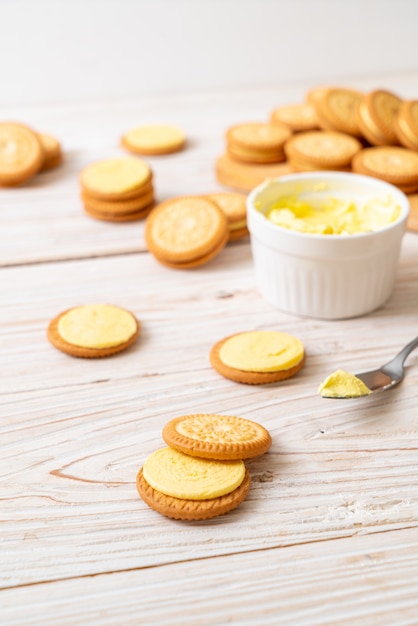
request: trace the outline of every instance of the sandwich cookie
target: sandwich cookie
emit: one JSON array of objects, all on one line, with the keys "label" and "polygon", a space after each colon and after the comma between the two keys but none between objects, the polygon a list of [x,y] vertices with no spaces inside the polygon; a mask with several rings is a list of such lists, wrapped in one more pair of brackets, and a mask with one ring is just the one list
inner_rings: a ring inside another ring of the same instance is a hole
[{"label": "sandwich cookie", "polygon": [[406,101],[402,102],[397,115],[394,119],[394,129],[399,141],[403,146],[415,151],[418,151],[418,100],[413,101]]},{"label": "sandwich cookie", "polygon": [[44,159],[44,151],[41,142],[37,133],[26,126],[16,123],[0,123],[0,186],[11,186],[20,184],[28,180],[41,169]]},{"label": "sandwich cookie", "polygon": [[229,227],[227,218],[225,214],[216,203],[206,197],[196,196],[184,196],[168,200],[157,206],[151,213],[147,219],[145,231],[145,238],[148,249],[160,263],[172,268],[181,269],[188,269],[200,266],[208,262],[220,253],[229,239]]},{"label": "sandwich cookie", "polygon": [[224,514],[234,509],[245,500],[250,488],[250,476],[242,460],[230,461],[220,461],[193,457],[168,447],[156,451],[148,457],[138,474],[136,482],[138,493],[149,507],[170,518],[184,520],[205,520]]},{"label": "sandwich cookie", "polygon": [[152,173],[147,163],[135,157],[126,157],[104,160],[93,164],[84,169],[80,176],[81,194],[84,208],[87,214],[94,218],[113,222],[132,221],[145,218],[154,206],[154,189],[152,179]]},{"label": "sandwich cookie", "polygon": [[357,120],[363,136],[373,145],[395,145],[399,143],[395,130],[395,121],[402,103],[401,99],[393,93],[385,90],[375,90],[364,96],[357,109]]},{"label": "sandwich cookie", "polygon": [[220,193],[209,194],[207,197],[218,205],[220,209],[224,212],[227,218],[229,227],[229,241],[239,239],[248,236],[249,232],[247,227],[246,212],[246,195],[235,193],[220,192]]},{"label": "sandwich cookie", "polygon": [[44,159],[40,171],[42,172],[47,171],[56,167],[60,165],[63,160],[63,156],[60,142],[53,136],[48,134],[42,133],[37,133],[42,146],[44,153]]},{"label": "sandwich cookie", "polygon": [[352,163],[352,167],[354,172],[378,178],[397,186],[406,193],[413,193],[418,190],[418,153],[403,147],[389,146],[378,146],[364,149],[355,156]]},{"label": "sandwich cookie", "polygon": [[237,160],[252,163],[277,163],[285,160],[283,146],[292,133],[289,127],[284,124],[277,122],[276,124],[262,123],[250,123],[237,125],[228,129],[226,135],[227,151],[231,157]]},{"label": "sandwich cookie", "polygon": [[331,131],[311,131],[309,132],[297,134],[288,141],[285,146],[285,150],[289,163],[293,170],[299,171],[320,170],[349,170],[351,166],[351,161],[354,156],[362,147],[360,142],[355,138],[349,135],[343,133]]},{"label": "sandwich cookie", "polygon": [[184,132],[178,127],[170,125],[146,125],[135,128],[124,135],[121,141],[122,146],[131,152],[143,155],[164,155],[180,151],[185,147],[186,139]]},{"label": "sandwich cookie", "polygon": [[361,137],[362,133],[357,118],[357,109],[363,98],[363,93],[354,90],[343,88],[329,88],[321,91],[318,95],[315,102],[315,110],[320,127],[325,130],[340,132],[359,137]]},{"label": "sandwich cookie", "polygon": [[301,104],[282,106],[277,108],[272,111],[270,120],[272,124],[284,124],[290,128],[294,132],[302,132],[317,129],[319,128],[318,120],[314,106],[308,103],[301,103]]}]

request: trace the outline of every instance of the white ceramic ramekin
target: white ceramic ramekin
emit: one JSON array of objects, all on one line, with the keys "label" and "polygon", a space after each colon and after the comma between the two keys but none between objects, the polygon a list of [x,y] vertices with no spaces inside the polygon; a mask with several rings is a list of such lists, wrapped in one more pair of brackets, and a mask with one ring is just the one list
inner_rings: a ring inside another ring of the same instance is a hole
[{"label": "white ceramic ramekin", "polygon": [[[378,308],[390,297],[394,285],[402,240],[405,231],[409,208],[408,198],[395,187],[377,179],[350,173],[328,172],[311,172],[291,175],[267,181],[253,190],[247,198],[247,222],[251,237],[251,244],[257,282],[261,293],[267,301],[283,311],[297,315],[323,319],[340,319],[361,316]],[[365,198],[390,197],[401,207],[400,215],[397,221],[382,229],[373,232],[353,235],[331,235],[309,234],[289,230],[276,225],[266,218],[264,214],[275,201],[284,196],[296,194],[301,198],[323,193],[325,197],[348,198],[361,201]]]}]

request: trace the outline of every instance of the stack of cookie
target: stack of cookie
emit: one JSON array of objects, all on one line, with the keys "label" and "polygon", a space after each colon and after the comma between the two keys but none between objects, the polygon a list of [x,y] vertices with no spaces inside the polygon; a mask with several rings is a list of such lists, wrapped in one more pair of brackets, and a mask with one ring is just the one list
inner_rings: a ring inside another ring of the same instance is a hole
[{"label": "stack of cookie", "polygon": [[152,211],[147,220],[145,231],[145,239],[149,250],[159,262],[166,266],[176,269],[191,269],[205,264],[219,254],[229,240],[230,234],[230,228],[226,215],[217,204],[207,197],[195,196],[186,196],[170,199],[160,204]]},{"label": "stack of cookie", "polygon": [[264,164],[273,163],[279,163],[285,160],[284,145],[292,133],[288,126],[279,122],[274,124],[264,123],[250,123],[237,125],[229,128],[226,134],[227,153],[236,160],[251,163],[260,163]]},{"label": "stack of cookie", "polygon": [[246,216],[246,196],[239,193],[232,193],[220,192],[218,193],[210,194],[206,197],[219,206],[219,207],[224,213],[227,219],[229,228],[229,241],[240,239],[249,235]]},{"label": "stack of cookie", "polygon": [[160,449],[149,456],[138,473],[136,483],[138,492],[144,501],[154,510],[170,518],[185,520],[205,520],[224,514],[234,509],[246,499],[250,488],[250,475],[243,461],[264,454],[272,444],[270,433],[258,423],[238,417],[213,414],[196,414],[179,417],[172,420],[164,427],[162,435],[168,447]]},{"label": "stack of cookie", "polygon": [[0,186],[14,186],[19,185],[27,181],[39,172],[48,170],[60,164],[62,160],[62,154],[59,142],[52,136],[38,133],[25,125],[17,123],[0,123]]},{"label": "stack of cookie", "polygon": [[271,123],[281,125],[285,124],[294,133],[309,131],[318,129],[319,125],[315,107],[308,102],[299,104],[282,106],[273,110],[271,114]]},{"label": "stack of cookie", "polygon": [[154,190],[151,170],[147,163],[135,157],[126,157],[105,160],[94,163],[83,170],[80,177],[81,191],[81,196],[86,213],[93,218],[113,222],[123,222],[139,220],[145,218],[154,206]]},{"label": "stack of cookie", "polygon": [[297,134],[288,141],[285,146],[285,152],[291,169],[296,172],[325,170],[350,171],[353,157],[361,150],[362,146],[360,142],[354,137],[341,132],[331,131],[321,131],[317,130]]}]

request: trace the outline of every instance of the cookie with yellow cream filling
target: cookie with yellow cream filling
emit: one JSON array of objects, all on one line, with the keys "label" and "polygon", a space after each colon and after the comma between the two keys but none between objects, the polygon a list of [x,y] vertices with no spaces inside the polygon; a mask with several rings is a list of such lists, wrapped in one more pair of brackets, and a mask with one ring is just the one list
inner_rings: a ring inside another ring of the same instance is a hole
[{"label": "cookie with yellow cream filling", "polygon": [[186,143],[186,138],[184,132],[179,128],[175,126],[166,124],[145,125],[135,128],[123,135],[121,142],[123,147],[134,153],[146,155],[161,155],[168,154],[182,150]]},{"label": "cookie with yellow cream filling", "polygon": [[297,338],[289,334],[275,331],[249,331],[230,336],[216,343],[210,351],[210,361],[213,368],[221,375],[236,382],[247,384],[267,384],[281,381],[292,377],[303,367],[305,360],[305,354],[302,342]]},{"label": "cookie with yellow cream filling", "polygon": [[68,310],[60,314],[50,322],[47,333],[48,340],[58,349],[74,357],[93,358],[98,358],[112,355],[125,349],[132,345],[139,335],[140,331],[140,323],[132,313],[122,308],[106,304],[97,304],[77,307]]},{"label": "cookie with yellow cream filling", "polygon": [[268,431],[261,425],[251,420],[235,416],[212,414],[193,414],[175,418],[166,424],[162,433],[164,441],[171,447],[185,454],[202,458],[221,460],[232,460],[253,458],[264,454],[271,446],[271,437]]},{"label": "cookie with yellow cream filling", "polygon": [[229,227],[229,240],[235,240],[247,236],[249,233],[247,226],[246,213],[246,197],[244,194],[228,192],[220,192],[216,193],[210,194],[207,197],[218,205],[225,214],[227,218]]},{"label": "cookie with yellow cream filling", "polygon": [[[243,479],[239,485],[234,489],[226,494],[215,497],[204,499],[186,499],[168,495],[152,487],[143,476],[143,469],[141,469],[137,476],[136,484],[139,495],[150,508],[169,518],[181,520],[204,520],[213,518],[227,513],[238,507],[246,498],[250,488],[250,476],[248,470],[245,470]],[[187,467],[184,472],[187,474]]]},{"label": "cookie with yellow cream filling", "polygon": [[141,194],[152,179],[152,173],[148,165],[141,159],[134,157],[125,157],[109,159],[93,163],[84,169],[81,173],[80,178],[80,182],[83,192],[89,196],[105,200],[121,200],[136,197]]}]

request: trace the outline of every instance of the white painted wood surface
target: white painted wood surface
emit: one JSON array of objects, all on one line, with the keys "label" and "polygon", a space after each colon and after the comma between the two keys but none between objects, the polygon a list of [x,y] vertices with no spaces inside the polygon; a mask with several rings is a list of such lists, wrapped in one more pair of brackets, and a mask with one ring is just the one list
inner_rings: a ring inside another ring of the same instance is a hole
[{"label": "white painted wood surface", "polygon": [[[303,319],[280,313],[262,300],[256,287],[248,241],[231,244],[211,263],[193,272],[172,271],[158,264],[143,246],[143,223],[116,225],[97,222],[84,215],[78,197],[77,172],[91,160],[122,153],[117,144],[120,134],[132,125],[156,117],[183,124],[192,140],[190,148],[181,154],[151,160],[159,197],[217,190],[213,162],[222,149],[224,128],[241,119],[265,119],[276,104],[300,100],[302,92],[291,87],[279,90],[228,92],[147,100],[20,109],[12,117],[59,136],[67,150],[65,167],[34,179],[28,186],[0,191],[1,258],[0,355],[0,622],[6,625],[211,624],[402,625],[418,623],[418,352],[409,356],[406,380],[391,392],[361,400],[331,401],[317,396],[318,383],[338,366],[355,372],[384,363],[418,332],[418,234],[406,234],[394,294],[381,310],[359,319],[331,322]],[[217,412],[257,419],[271,431],[274,443],[269,454],[248,463],[253,482],[248,500],[230,515],[203,523],[182,523],[165,519],[149,509],[136,494],[135,476],[145,457],[162,444],[161,429],[170,418],[190,412]],[[266,387],[243,386],[221,378],[209,365],[208,352],[215,341],[237,330],[281,329],[301,337],[307,350],[307,364],[297,377]],[[144,325],[140,341],[125,353],[100,361],[75,360],[55,350],[44,337],[49,320],[66,307],[105,300],[132,309]],[[418,95],[418,73],[378,80],[380,84],[410,98]],[[376,79],[355,86],[372,89]]]}]

